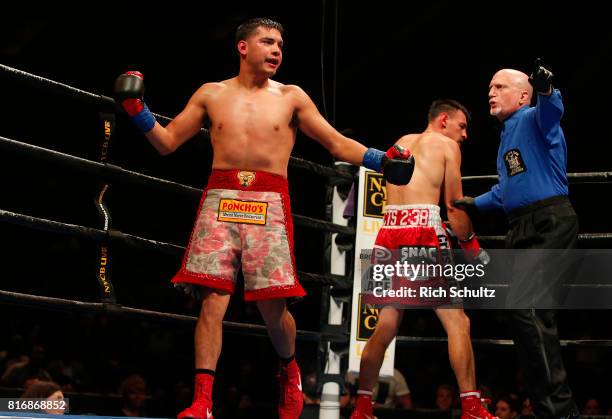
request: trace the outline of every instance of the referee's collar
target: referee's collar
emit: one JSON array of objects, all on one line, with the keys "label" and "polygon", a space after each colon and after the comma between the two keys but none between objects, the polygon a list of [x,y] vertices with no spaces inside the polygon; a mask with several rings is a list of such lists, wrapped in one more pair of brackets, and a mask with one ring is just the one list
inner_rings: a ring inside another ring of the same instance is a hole
[{"label": "referee's collar", "polygon": [[513,127],[520,118],[520,115],[525,112],[531,107],[527,106],[522,106],[522,107],[518,109],[509,117],[505,120],[503,124],[504,126],[504,131],[508,128],[509,128]]}]

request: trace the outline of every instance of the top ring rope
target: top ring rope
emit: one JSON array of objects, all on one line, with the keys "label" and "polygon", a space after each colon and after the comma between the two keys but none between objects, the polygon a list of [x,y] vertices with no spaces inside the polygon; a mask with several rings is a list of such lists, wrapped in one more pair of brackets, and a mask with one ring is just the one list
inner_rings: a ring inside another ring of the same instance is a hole
[{"label": "top ring rope", "polygon": [[[178,191],[188,196],[199,198],[202,193],[201,189],[127,170],[115,165],[91,161],[87,159],[21,142],[0,136],[0,149],[47,161],[52,161],[83,172],[106,179],[110,182],[116,181],[158,188],[162,190]],[[336,233],[341,233],[353,236],[356,232],[353,228],[297,214],[292,214],[296,225],[305,226],[313,229]]]},{"label": "top ring rope", "polygon": [[[609,172],[589,172],[571,173],[567,173],[568,179],[573,180],[600,181],[608,181],[612,179],[612,172],[608,171]],[[499,179],[497,175],[481,175],[479,176],[466,176],[462,177],[462,181],[466,182],[473,181],[479,181],[483,180],[498,181]]]},{"label": "top ring rope", "polygon": [[[51,90],[56,93],[78,100],[84,101],[92,104],[106,106],[115,108],[115,102],[113,98],[107,96],[95,94],[72,86],[4,65],[0,63],[0,74],[17,79],[35,87],[39,87],[43,86]],[[353,180],[356,179],[354,175],[343,170],[339,170],[303,159],[292,157],[290,159],[290,166],[296,168],[309,170],[321,176],[335,177]],[[156,113],[152,113],[158,120],[168,123],[173,119]],[[209,139],[209,134],[208,130],[201,128],[200,133]]]}]

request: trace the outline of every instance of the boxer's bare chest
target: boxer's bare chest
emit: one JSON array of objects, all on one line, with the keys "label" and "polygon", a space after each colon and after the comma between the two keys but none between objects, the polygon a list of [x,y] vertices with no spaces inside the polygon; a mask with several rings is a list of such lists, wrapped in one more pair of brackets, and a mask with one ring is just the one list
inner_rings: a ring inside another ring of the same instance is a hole
[{"label": "boxer's bare chest", "polygon": [[213,135],[222,136],[239,136],[246,135],[250,136],[282,134],[292,129],[292,123],[294,112],[294,108],[289,97],[279,89],[264,89],[253,91],[246,91],[238,89],[228,89],[210,101],[207,107],[209,121],[208,125]]}]

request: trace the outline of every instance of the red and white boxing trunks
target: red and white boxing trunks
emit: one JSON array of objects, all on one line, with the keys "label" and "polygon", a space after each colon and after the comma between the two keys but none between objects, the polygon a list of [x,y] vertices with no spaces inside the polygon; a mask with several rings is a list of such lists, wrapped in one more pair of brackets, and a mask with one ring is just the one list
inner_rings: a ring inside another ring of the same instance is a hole
[{"label": "red and white boxing trunks", "polygon": [[240,266],[243,273],[245,285],[245,301],[302,296],[306,294],[297,280],[293,250],[293,223],[291,215],[287,180],[281,176],[261,171],[213,170],[203,194],[196,220],[180,271],[172,280],[175,285],[194,295],[199,295],[194,285],[233,293]]},{"label": "red and white boxing trunks", "polygon": [[375,247],[382,247],[388,249],[398,249],[405,246],[426,246],[445,249],[449,247],[446,232],[442,226],[439,207],[435,205],[417,204],[419,205],[387,205],[385,208],[385,213],[382,226],[377,236],[375,243]]},{"label": "red and white boxing trunks", "polygon": [[442,225],[439,206],[424,204],[415,205],[386,205],[382,228],[378,232],[373,251],[372,263],[377,264],[393,264],[406,262],[415,266],[422,265],[422,271],[411,270],[412,277],[393,277],[393,290],[408,288],[416,291],[413,297],[378,297],[374,300],[366,299],[380,304],[398,303],[403,306],[434,307],[451,304],[452,300],[446,296],[442,297],[421,297],[420,287],[448,289],[449,279],[437,274],[426,274],[430,272],[441,272],[445,266],[453,263],[448,236]]}]

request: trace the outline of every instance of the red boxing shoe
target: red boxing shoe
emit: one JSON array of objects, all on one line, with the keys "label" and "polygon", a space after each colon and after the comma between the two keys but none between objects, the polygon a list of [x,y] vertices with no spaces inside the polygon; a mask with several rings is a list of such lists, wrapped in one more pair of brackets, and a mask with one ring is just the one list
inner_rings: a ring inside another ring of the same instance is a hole
[{"label": "red boxing shoe", "polygon": [[492,414],[483,406],[481,396],[479,391],[471,391],[462,393],[461,394],[461,398],[462,414],[461,419],[496,419],[497,417]]},{"label": "red boxing shoe", "polygon": [[213,419],[212,408],[212,389],[214,378],[212,375],[206,374],[196,374],[195,382],[194,397],[192,405],[177,415],[177,419]]},{"label": "red boxing shoe", "polygon": [[355,403],[355,409],[351,415],[350,419],[377,419],[373,414],[373,409],[372,394],[362,394],[358,393]]},{"label": "red boxing shoe", "polygon": [[181,412],[177,417],[177,419],[213,419],[212,410],[212,403],[205,403],[201,401],[195,401],[192,405]]},{"label": "red boxing shoe", "polygon": [[280,397],[278,409],[279,419],[299,419],[302,412],[304,399],[302,391],[302,384],[299,366],[294,358],[288,364],[281,364],[279,377],[280,391]]}]

